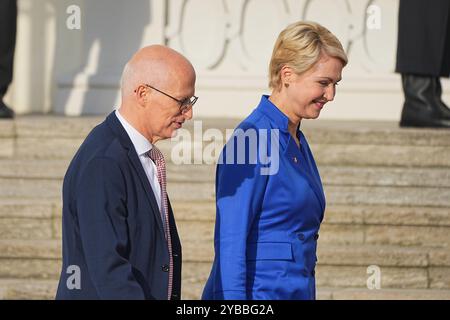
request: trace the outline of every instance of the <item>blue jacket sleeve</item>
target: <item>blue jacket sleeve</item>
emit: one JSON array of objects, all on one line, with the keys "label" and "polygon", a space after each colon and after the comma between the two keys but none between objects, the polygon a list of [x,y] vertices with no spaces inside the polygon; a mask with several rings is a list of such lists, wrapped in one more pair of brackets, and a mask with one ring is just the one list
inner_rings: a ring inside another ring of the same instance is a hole
[{"label": "blue jacket sleeve", "polygon": [[[216,173],[216,211],[215,250],[219,265],[216,276],[215,293],[225,299],[243,300],[247,299],[246,292],[246,278],[247,274],[246,253],[247,239],[254,217],[260,210],[265,190],[267,176],[261,174],[261,167],[257,160],[257,154],[251,144],[243,144],[239,137],[244,131],[233,136],[223,149]],[[245,161],[241,160],[245,154]]]},{"label": "blue jacket sleeve", "polygon": [[[119,167],[112,159],[96,158],[91,161],[81,174],[80,180],[77,186],[76,204],[83,249],[88,269],[84,271],[91,279],[101,299],[145,299],[143,290],[136,280],[132,272],[132,267],[128,260],[127,253],[128,240],[129,236],[127,228],[127,212],[125,204],[126,198],[125,180]],[[83,278],[83,269],[80,274]]]}]

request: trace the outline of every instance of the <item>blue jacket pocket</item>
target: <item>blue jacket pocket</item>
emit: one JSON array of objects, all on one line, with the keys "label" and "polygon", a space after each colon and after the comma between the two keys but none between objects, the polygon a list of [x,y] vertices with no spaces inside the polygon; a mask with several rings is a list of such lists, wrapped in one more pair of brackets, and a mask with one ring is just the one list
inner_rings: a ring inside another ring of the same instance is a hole
[{"label": "blue jacket pocket", "polygon": [[292,247],[291,243],[285,242],[259,242],[255,243],[249,243],[247,249],[247,260],[251,261],[254,260],[285,260],[292,261],[293,259]]}]

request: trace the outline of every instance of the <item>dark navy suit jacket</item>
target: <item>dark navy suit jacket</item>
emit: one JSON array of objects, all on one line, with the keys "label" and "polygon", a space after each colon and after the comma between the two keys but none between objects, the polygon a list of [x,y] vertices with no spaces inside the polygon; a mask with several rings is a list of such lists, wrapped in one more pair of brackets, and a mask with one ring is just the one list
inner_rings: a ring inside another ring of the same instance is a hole
[{"label": "dark navy suit jacket", "polygon": [[[56,299],[167,299],[169,254],[158,206],[150,184],[131,141],[115,114],[111,113],[105,121],[92,130],[75,155],[64,178],[63,191],[63,264]],[[169,210],[174,261],[174,281],[172,299],[179,299],[181,287],[181,247],[171,207]],[[79,270],[79,282],[77,287],[76,270]]]}]

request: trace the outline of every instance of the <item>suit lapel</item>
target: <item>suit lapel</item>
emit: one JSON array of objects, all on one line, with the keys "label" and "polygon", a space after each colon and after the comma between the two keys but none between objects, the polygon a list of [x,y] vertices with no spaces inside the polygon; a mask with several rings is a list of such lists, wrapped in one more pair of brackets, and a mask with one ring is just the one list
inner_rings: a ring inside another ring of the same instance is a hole
[{"label": "suit lapel", "polygon": [[123,147],[128,150],[128,157],[141,183],[147,198],[150,204],[152,211],[155,216],[159,228],[163,235],[165,234],[162,222],[160,211],[155,198],[154,193],[152,189],[138,156],[132,143],[131,140],[123,127],[117,118],[113,111],[107,118],[106,121],[108,125],[115,134]]},{"label": "suit lapel", "polygon": [[174,216],[169,197],[168,196],[169,216],[169,226],[172,238],[172,246],[175,248],[180,249],[177,251],[181,252],[181,246],[177,229]]},{"label": "suit lapel", "polygon": [[152,208],[153,213],[155,214],[158,225],[162,234],[165,234],[162,222],[160,211],[156,201],[155,196],[144,170],[135,150],[134,147],[129,150],[128,154],[128,158],[129,158],[132,165],[136,171],[138,176],[140,180],[146,195]]}]

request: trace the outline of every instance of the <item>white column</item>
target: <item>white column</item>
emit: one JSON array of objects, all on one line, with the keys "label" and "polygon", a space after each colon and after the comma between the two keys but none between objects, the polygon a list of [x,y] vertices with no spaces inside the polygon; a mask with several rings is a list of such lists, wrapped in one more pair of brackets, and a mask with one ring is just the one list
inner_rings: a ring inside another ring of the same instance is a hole
[{"label": "white column", "polygon": [[34,112],[41,113],[49,112],[51,109],[52,83],[52,74],[54,66],[53,62],[55,57],[55,39],[57,0],[19,0],[18,5],[17,30],[13,81],[4,100],[19,114]]},{"label": "white column", "polygon": [[[120,101],[119,87],[122,70],[125,64],[135,51],[148,44],[163,43],[163,36],[165,1],[161,0],[135,0],[131,1],[115,0],[85,0],[81,13],[82,17],[82,23],[80,32],[82,36],[81,49],[81,63],[71,72],[65,72],[56,76],[57,89],[54,103],[56,112],[68,115],[95,114],[105,114],[117,107]],[[66,34],[74,31],[63,29],[57,39],[62,45],[61,50],[67,52],[71,50],[80,50],[78,45],[65,41]]]}]

